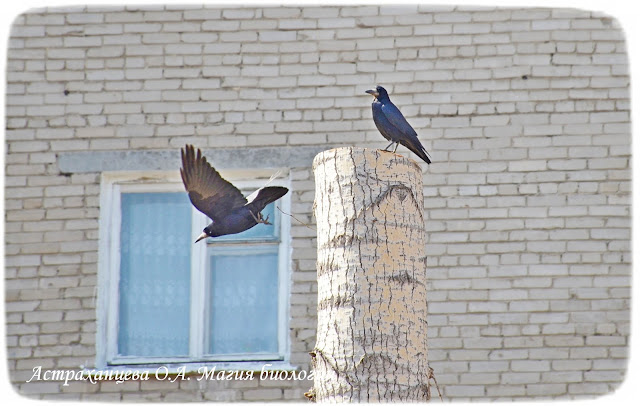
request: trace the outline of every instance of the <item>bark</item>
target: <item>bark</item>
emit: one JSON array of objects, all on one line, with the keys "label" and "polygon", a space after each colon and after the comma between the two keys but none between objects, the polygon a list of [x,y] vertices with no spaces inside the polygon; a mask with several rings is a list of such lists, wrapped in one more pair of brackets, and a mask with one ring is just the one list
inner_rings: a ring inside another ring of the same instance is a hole
[{"label": "bark", "polygon": [[312,392],[318,402],[364,402],[425,401],[429,399],[429,369],[427,361],[427,314],[425,234],[423,212],[422,172],[413,160],[389,152],[358,148],[339,148],[319,153],[313,163],[316,184],[315,211],[317,227],[318,326],[316,348],[312,354],[314,367],[314,385]]}]

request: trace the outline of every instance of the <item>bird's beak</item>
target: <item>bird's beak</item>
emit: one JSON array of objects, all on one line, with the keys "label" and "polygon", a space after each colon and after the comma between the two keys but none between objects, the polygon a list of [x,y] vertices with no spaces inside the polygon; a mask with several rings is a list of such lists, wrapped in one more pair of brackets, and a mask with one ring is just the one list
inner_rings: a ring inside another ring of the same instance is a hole
[{"label": "bird's beak", "polygon": [[208,237],[208,235],[207,234],[203,232],[196,240],[195,243],[199,242],[199,241]]},{"label": "bird's beak", "polygon": [[367,93],[371,95],[375,98],[375,97],[379,96],[379,93],[375,90],[366,90],[365,93]]}]

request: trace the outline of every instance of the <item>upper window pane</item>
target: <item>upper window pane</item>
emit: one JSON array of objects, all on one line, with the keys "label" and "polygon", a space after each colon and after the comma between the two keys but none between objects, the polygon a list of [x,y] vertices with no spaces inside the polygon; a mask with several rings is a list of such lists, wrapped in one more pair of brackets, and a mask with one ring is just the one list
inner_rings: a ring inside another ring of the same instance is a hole
[{"label": "upper window pane", "polygon": [[222,354],[261,353],[274,354],[278,352],[278,245],[270,246],[249,246],[227,247],[223,249],[210,248],[210,316],[209,353],[218,355]]},{"label": "upper window pane", "polygon": [[118,354],[128,356],[183,356],[189,354],[190,272],[190,256],[192,240],[191,229],[191,205],[185,193],[122,193],[121,198],[121,218],[120,259]]}]

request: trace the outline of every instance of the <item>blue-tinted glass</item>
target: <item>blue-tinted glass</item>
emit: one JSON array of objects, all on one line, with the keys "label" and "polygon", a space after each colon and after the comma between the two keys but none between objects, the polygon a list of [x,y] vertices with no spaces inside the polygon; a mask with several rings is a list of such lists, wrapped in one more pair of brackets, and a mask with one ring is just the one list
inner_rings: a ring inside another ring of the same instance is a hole
[{"label": "blue-tinted glass", "polygon": [[279,228],[280,212],[276,213],[275,204],[271,203],[265,207],[262,213],[264,219],[266,219],[268,215],[269,221],[273,225],[258,224],[250,229],[241,233],[217,237],[213,239],[209,239],[211,242],[244,240],[259,239],[272,239],[277,238]]},{"label": "blue-tinted glass", "polygon": [[172,356],[189,355],[190,268],[190,254],[192,241],[191,228],[191,206],[186,193],[122,193],[121,198],[121,246],[118,348],[119,355],[146,356]]},{"label": "blue-tinted glass", "polygon": [[225,251],[218,252],[214,249],[210,249],[210,325],[209,350],[211,354],[268,353],[278,353],[277,329],[278,323],[278,264],[277,245],[269,247],[224,247]]}]

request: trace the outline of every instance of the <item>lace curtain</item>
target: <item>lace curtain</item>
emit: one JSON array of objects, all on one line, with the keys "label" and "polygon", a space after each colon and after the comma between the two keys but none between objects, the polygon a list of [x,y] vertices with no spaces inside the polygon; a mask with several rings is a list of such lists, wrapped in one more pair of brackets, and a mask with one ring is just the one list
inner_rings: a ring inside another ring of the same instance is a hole
[{"label": "lace curtain", "polygon": [[191,222],[191,206],[186,193],[124,193],[121,197],[121,248],[118,349],[119,355],[150,356],[174,356],[189,355],[190,278]]},{"label": "lace curtain", "polygon": [[240,247],[244,252],[227,251],[233,255],[211,253],[210,262],[210,325],[209,350],[211,354],[278,353],[277,329],[278,325],[278,266],[277,245],[270,247]]}]

